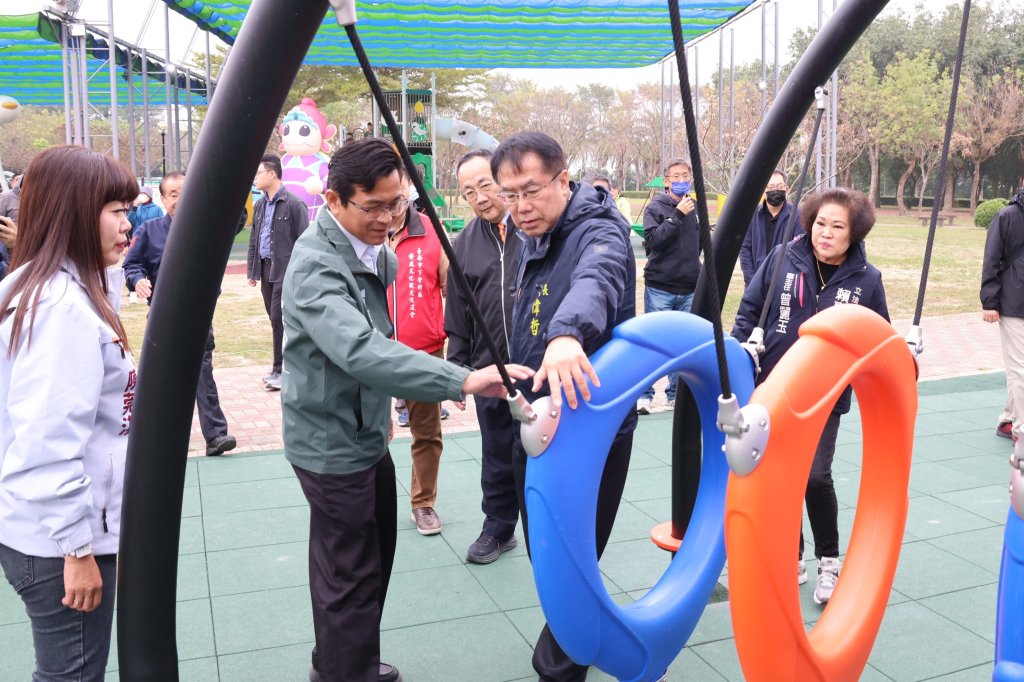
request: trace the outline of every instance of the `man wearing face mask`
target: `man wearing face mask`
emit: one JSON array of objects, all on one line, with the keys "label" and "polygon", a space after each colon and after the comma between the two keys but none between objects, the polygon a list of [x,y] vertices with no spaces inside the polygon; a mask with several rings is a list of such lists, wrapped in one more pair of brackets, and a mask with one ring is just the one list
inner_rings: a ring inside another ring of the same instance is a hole
[{"label": "man wearing face mask", "polygon": [[[782,243],[786,227],[791,215],[795,210],[794,206],[786,200],[788,189],[785,173],[777,168],[773,173],[766,188],[764,201],[759,204],[743,242],[739,256],[745,288],[761,264],[774,247]],[[793,236],[794,238],[804,233],[797,216]]]},{"label": "man wearing face mask", "polygon": [[[692,169],[688,163],[680,159],[668,161],[665,171],[665,192],[654,197],[643,214],[644,243],[648,261],[644,270],[645,287],[644,298],[644,313],[669,310],[688,312],[691,307],[700,267],[699,260],[699,234],[694,200],[689,196],[692,183]],[[649,415],[655,392],[653,384],[646,390],[637,403],[637,413]],[[677,377],[674,373],[669,376],[669,383],[666,389],[667,408],[674,407]]]}]

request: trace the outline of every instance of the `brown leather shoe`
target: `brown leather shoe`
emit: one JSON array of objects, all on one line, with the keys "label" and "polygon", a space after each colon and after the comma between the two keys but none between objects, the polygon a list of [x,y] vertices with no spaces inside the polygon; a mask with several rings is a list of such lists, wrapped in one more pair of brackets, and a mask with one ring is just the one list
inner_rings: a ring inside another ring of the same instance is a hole
[{"label": "brown leather shoe", "polygon": [[441,533],[442,527],[441,521],[432,506],[422,508],[413,508],[411,515],[411,519],[416,525],[417,529],[420,534],[425,536],[434,535]]}]

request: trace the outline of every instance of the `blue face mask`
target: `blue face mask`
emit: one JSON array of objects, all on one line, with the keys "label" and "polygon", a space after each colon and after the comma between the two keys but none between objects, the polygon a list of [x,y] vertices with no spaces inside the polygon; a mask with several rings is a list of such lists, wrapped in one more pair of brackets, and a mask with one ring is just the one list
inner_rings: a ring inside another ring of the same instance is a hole
[{"label": "blue face mask", "polygon": [[691,187],[691,182],[685,181],[681,182],[671,182],[671,192],[676,196],[681,197],[690,193]]}]

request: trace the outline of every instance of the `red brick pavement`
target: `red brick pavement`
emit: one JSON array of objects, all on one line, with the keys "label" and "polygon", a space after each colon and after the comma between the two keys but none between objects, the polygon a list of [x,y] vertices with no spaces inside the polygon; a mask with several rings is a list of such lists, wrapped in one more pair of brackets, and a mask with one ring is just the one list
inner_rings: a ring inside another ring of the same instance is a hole
[{"label": "red brick pavement", "polygon": [[[979,312],[924,319],[922,326],[926,350],[920,360],[922,380],[966,375],[1003,369],[998,328],[983,322]],[[264,391],[261,378],[268,372],[268,367],[250,367],[215,369],[222,405],[228,421],[230,431],[238,440],[237,452],[273,450],[282,448],[280,393]],[[479,430],[471,398],[466,411],[462,412],[447,402],[451,417],[443,423],[443,433],[448,434]],[[189,454],[201,455],[205,446],[199,427],[198,419],[194,419]],[[902,335],[910,328],[910,320],[897,320],[893,324]],[[663,392],[659,390],[655,405],[655,411],[664,409]],[[409,433],[400,427],[396,437]]]}]

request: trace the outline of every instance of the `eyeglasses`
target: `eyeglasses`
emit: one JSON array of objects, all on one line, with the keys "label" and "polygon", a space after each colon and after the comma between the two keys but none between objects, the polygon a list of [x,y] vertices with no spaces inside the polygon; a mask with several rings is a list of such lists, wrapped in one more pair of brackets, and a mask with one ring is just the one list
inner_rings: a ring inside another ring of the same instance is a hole
[{"label": "eyeglasses", "polygon": [[477,200],[478,194],[486,194],[495,186],[493,182],[487,181],[479,184],[475,189],[473,187],[462,192],[461,195],[464,199],[471,202]]},{"label": "eyeglasses", "polygon": [[786,184],[770,184],[766,186],[766,191],[780,191],[778,190],[785,191],[786,189]]},{"label": "eyeglasses", "polygon": [[692,174],[683,173],[681,174],[674,174],[666,176],[666,179],[671,182],[675,182],[692,181]]},{"label": "eyeglasses", "polygon": [[521,199],[531,202],[535,201],[545,189],[549,187],[562,172],[561,169],[552,176],[550,180],[542,185],[531,188],[517,193],[501,192],[497,195],[502,202],[508,206],[512,206],[518,203]]},{"label": "eyeglasses", "polygon": [[403,214],[408,209],[410,202],[403,197],[389,205],[380,205],[367,208],[351,200],[348,202],[363,211],[371,219],[378,220],[386,214],[393,217]]}]

